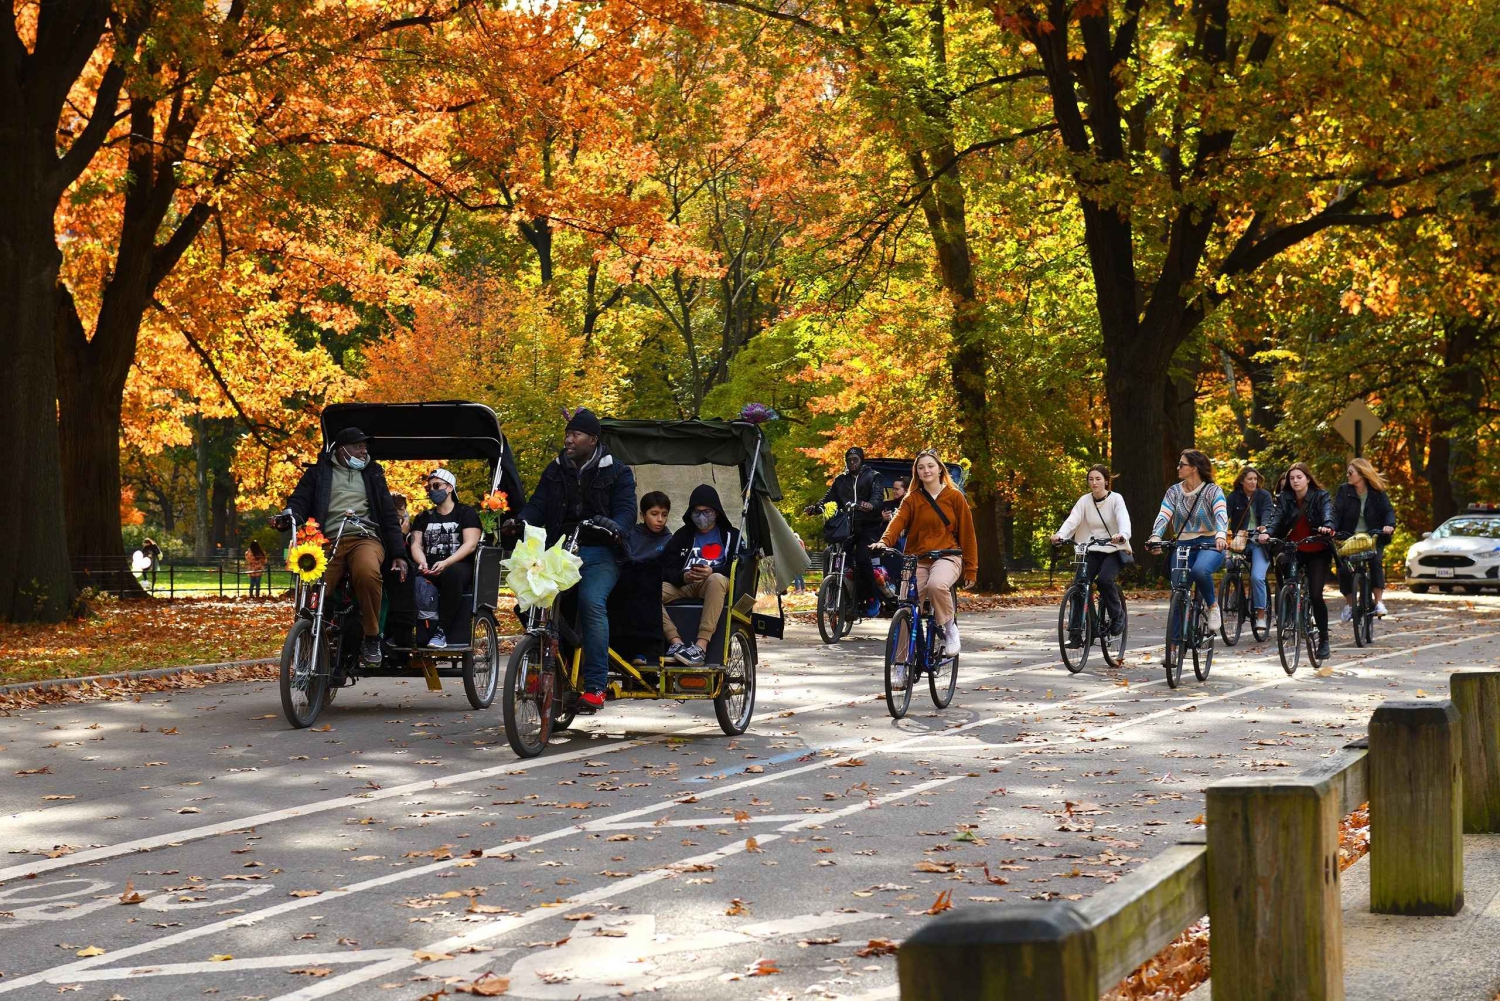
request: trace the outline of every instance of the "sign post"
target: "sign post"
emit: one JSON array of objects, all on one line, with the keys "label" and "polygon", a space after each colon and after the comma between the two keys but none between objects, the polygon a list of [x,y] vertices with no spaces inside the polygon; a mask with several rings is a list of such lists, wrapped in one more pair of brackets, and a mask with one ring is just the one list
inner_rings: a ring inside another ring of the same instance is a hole
[{"label": "sign post", "polygon": [[1366,442],[1382,429],[1383,423],[1362,399],[1355,398],[1332,420],[1332,425],[1353,448],[1355,457],[1361,457]]}]

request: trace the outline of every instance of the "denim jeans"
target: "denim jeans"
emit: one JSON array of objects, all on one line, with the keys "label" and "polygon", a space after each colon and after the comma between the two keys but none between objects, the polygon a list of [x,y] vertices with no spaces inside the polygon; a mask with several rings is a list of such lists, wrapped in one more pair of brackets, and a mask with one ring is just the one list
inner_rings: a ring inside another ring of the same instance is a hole
[{"label": "denim jeans", "polygon": [[1251,563],[1252,608],[1258,612],[1267,608],[1267,574],[1270,560],[1266,549],[1252,541],[1247,547]]},{"label": "denim jeans", "polygon": [[1225,554],[1216,548],[1214,537],[1210,536],[1190,541],[1188,545],[1192,552],[1189,558],[1190,575],[1200,596],[1207,606],[1212,606],[1217,602],[1213,574],[1222,568],[1225,562]]},{"label": "denim jeans", "polygon": [[609,659],[609,628],[607,600],[619,576],[619,568],[611,548],[600,546],[582,546],[578,552],[582,562],[580,569],[581,578],[578,588],[579,622],[583,642],[582,671],[585,692],[602,692],[606,687]]}]

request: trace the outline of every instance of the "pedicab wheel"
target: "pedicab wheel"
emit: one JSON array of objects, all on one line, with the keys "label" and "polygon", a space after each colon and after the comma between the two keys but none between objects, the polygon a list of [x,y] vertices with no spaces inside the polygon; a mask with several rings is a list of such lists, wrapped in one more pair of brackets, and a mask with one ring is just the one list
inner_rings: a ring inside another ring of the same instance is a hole
[{"label": "pedicab wheel", "polygon": [[[959,655],[954,655],[950,658],[945,658],[935,665],[933,671],[928,675],[930,692],[933,703],[939,709],[947,708],[951,702],[955,691],[959,664]],[[940,685],[939,676],[947,667],[946,683]]]},{"label": "pedicab wheel", "polygon": [[[1057,629],[1060,654],[1065,666],[1070,673],[1079,673],[1085,666],[1092,640],[1089,610],[1085,605],[1085,592],[1076,582],[1067,589],[1060,604]],[[1073,648],[1069,647],[1071,624],[1075,620],[1079,622],[1079,645]]]},{"label": "pedicab wheel", "polygon": [[1298,611],[1296,604],[1296,593],[1294,585],[1284,585],[1278,597],[1276,612],[1277,643],[1279,656],[1285,673],[1290,676],[1296,672],[1300,661],[1300,650],[1297,637]]},{"label": "pedicab wheel", "polygon": [[1196,635],[1197,642],[1192,648],[1193,665],[1196,678],[1201,683],[1209,678],[1214,651],[1214,632],[1207,627],[1207,609],[1200,605],[1197,610],[1198,624]]},{"label": "pedicab wheel", "polygon": [[1128,609],[1123,594],[1120,598],[1121,613],[1119,622],[1120,630],[1117,636],[1104,635],[1100,637],[1100,644],[1106,664],[1113,669],[1123,666],[1127,644],[1128,632]]},{"label": "pedicab wheel", "polygon": [[844,636],[843,622],[842,579],[837,576],[824,579],[819,588],[817,599],[817,622],[820,635],[825,644],[835,644]]},{"label": "pedicab wheel", "polygon": [[1242,583],[1240,577],[1227,575],[1221,580],[1219,602],[1221,613],[1221,626],[1219,632],[1226,645],[1235,647],[1242,633],[1245,622],[1245,603]]},{"label": "pedicab wheel", "polygon": [[1183,635],[1187,630],[1185,603],[1181,593],[1174,592],[1169,607],[1167,635],[1164,650],[1164,664],[1167,682],[1170,688],[1176,689],[1180,684],[1187,643]]},{"label": "pedicab wheel", "polygon": [[296,728],[306,728],[314,723],[327,701],[329,656],[325,643],[318,652],[317,663],[313,664],[313,641],[312,622],[300,617],[293,625],[284,642],[280,665],[280,692],[284,713],[290,724]]},{"label": "pedicab wheel", "polygon": [[557,671],[540,638],[533,634],[524,637],[518,642],[509,659],[506,669],[502,699],[503,720],[508,741],[517,755],[524,758],[535,757],[545,749],[551,734],[558,693],[556,687]]},{"label": "pedicab wheel", "polygon": [[463,682],[466,696],[474,709],[485,709],[493,704],[500,672],[498,630],[492,613],[487,610],[482,612],[474,621],[470,652],[463,656]]},{"label": "pedicab wheel", "polygon": [[724,733],[733,736],[744,733],[753,717],[756,689],[756,647],[753,637],[744,628],[735,628],[731,634],[728,653],[718,695],[714,699],[715,714]]},{"label": "pedicab wheel", "polygon": [[[888,633],[885,654],[884,691],[890,715],[896,719],[903,718],[909,708],[914,684],[914,668],[911,644],[911,608],[903,606],[893,614]],[[900,685],[893,684],[893,673],[898,666],[904,667],[905,681]]]}]

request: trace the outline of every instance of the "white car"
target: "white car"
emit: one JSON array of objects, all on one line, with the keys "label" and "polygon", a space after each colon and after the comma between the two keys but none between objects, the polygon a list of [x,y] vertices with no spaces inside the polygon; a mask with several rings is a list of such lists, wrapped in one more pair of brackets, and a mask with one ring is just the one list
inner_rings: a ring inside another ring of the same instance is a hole
[{"label": "white car", "polygon": [[1464,513],[1449,519],[1409,548],[1406,555],[1406,584],[1415,593],[1427,593],[1434,584],[1443,592],[1451,592],[1456,584],[1469,593],[1477,593],[1482,589],[1500,589],[1500,504],[1471,504]]}]

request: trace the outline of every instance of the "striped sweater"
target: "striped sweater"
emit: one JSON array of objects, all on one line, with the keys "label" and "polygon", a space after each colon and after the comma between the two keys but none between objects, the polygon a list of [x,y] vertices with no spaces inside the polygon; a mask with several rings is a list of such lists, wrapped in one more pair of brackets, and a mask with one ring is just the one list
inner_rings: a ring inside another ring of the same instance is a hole
[{"label": "striped sweater", "polygon": [[[1152,537],[1163,538],[1168,529],[1177,529],[1177,538],[1184,541],[1207,536],[1227,536],[1228,519],[1225,495],[1217,484],[1210,482],[1201,485],[1198,492],[1189,493],[1180,482],[1169,487],[1163,499],[1152,529]],[[1193,513],[1190,522],[1188,516],[1190,509]]]}]

